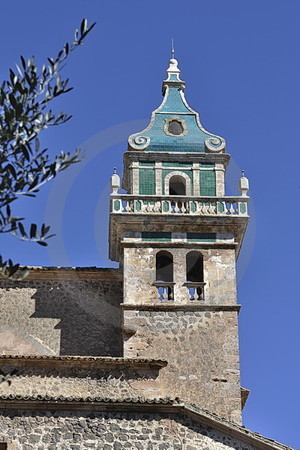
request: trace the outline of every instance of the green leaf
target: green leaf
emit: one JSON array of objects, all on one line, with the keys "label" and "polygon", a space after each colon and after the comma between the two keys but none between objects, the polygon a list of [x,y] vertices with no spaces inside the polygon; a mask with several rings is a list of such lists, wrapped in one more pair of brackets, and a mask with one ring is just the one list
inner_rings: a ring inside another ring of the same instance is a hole
[{"label": "green leaf", "polygon": [[38,152],[40,148],[40,142],[38,138],[36,138],[35,141],[35,150]]},{"label": "green leaf", "polygon": [[37,225],[35,224],[31,224],[30,229],[30,238],[32,239],[36,237],[37,233]]},{"label": "green leaf", "polygon": [[18,222],[18,227],[22,236],[25,237],[27,237],[27,234],[22,223],[20,222]]},{"label": "green leaf", "polygon": [[49,239],[55,236],[56,236],[56,234],[52,234],[47,236],[46,235],[45,239]]},{"label": "green leaf", "polygon": [[17,176],[14,166],[12,164],[8,164],[6,167],[6,171],[7,169],[11,175],[12,175],[16,180]]},{"label": "green leaf", "polygon": [[10,276],[13,276],[18,270],[20,266],[19,264],[15,264],[17,265],[13,265],[9,270],[9,272]]},{"label": "green leaf", "polygon": [[10,102],[14,109],[16,109],[17,105],[16,99],[15,98],[13,94],[11,93],[10,92],[9,97]]},{"label": "green leaf", "polygon": [[39,245],[43,246],[47,246],[48,245],[47,242],[43,241],[36,241]]},{"label": "green leaf", "polygon": [[87,28],[87,20],[86,18],[82,20],[80,27],[81,35],[83,35]]},{"label": "green leaf", "polygon": [[20,56],[20,59],[24,70],[26,70],[26,62],[23,56]]}]

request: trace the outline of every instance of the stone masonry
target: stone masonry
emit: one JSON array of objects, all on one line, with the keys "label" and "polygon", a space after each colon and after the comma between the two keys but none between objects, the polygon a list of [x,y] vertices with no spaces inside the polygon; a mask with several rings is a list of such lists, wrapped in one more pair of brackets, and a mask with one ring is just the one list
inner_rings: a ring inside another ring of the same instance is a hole
[{"label": "stone masonry", "polygon": [[104,269],[92,270],[54,270],[39,269],[33,270],[29,278],[21,282],[1,280],[0,293],[1,322],[0,327],[0,354],[63,355],[87,355],[110,356],[122,356],[121,319],[120,303],[122,302],[122,278],[118,271]]},{"label": "stone masonry", "polygon": [[168,366],[161,371],[161,384],[164,395],[178,396],[182,399],[206,409],[209,404],[209,409],[220,416],[236,422],[240,422],[241,398],[239,375],[236,315],[236,311],[215,311],[203,308],[198,311],[196,307],[190,310],[170,308],[142,308],[138,312],[132,309],[127,310],[124,305],[124,320],[126,325],[135,324],[138,331],[125,342],[125,357],[159,358],[168,360]]},{"label": "stone masonry", "polygon": [[0,436],[8,437],[15,442],[16,447],[25,450],[77,450],[88,449],[111,450],[133,449],[144,450],[197,450],[201,449],[226,450],[232,449],[247,450],[254,450],[258,448],[234,438],[208,426],[201,425],[191,419],[167,413],[109,412],[86,411],[78,412],[63,411],[56,412],[40,410],[35,412],[19,410],[17,414],[12,411],[6,411],[0,419]]}]

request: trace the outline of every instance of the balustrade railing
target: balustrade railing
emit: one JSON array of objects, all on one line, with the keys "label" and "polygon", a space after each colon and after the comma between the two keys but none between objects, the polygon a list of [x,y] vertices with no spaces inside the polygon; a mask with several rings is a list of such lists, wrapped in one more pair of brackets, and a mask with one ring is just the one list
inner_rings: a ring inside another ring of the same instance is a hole
[{"label": "balustrade railing", "polygon": [[[174,301],[174,287],[175,283],[173,282],[155,281],[152,285],[157,287],[158,299],[160,301]],[[188,288],[188,299],[191,301],[205,301],[204,289],[206,282],[187,282],[182,285]]]},{"label": "balustrade railing", "polygon": [[158,300],[161,301],[163,301],[174,300],[174,296],[173,287],[175,284],[176,283],[170,282],[156,281],[152,284],[157,287],[158,296]]},{"label": "balustrade railing", "polygon": [[186,286],[188,290],[189,300],[194,301],[194,300],[199,301],[204,301],[205,297],[204,296],[204,287],[206,283],[202,282],[187,282],[183,285]]},{"label": "balustrade railing", "polygon": [[248,212],[248,197],[196,197],[164,196],[139,196],[127,194],[115,195],[111,196],[111,212],[118,214],[155,214],[168,215],[172,214],[181,215],[197,215],[214,216],[218,215],[233,216],[247,216]]}]

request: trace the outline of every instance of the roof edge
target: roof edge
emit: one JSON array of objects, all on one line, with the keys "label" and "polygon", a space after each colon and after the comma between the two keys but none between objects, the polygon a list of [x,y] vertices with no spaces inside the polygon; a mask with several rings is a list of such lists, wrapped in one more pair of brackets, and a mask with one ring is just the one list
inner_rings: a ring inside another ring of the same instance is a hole
[{"label": "roof edge", "polygon": [[293,450],[292,447],[282,444],[252,431],[240,425],[227,420],[207,411],[202,410],[191,404],[182,403],[179,398],[162,397],[158,398],[132,397],[117,398],[99,397],[88,397],[82,400],[80,397],[46,396],[26,396],[12,395],[6,396],[2,395],[0,398],[1,405],[0,409],[33,409],[53,409],[60,410],[87,409],[90,411],[92,405],[96,409],[110,411],[117,409],[118,412],[123,411],[151,411],[187,414],[195,420],[215,428],[225,433],[229,433],[235,437],[242,440],[247,443],[254,444],[258,450]]},{"label": "roof edge", "polygon": [[0,280],[7,280],[19,283],[30,280],[54,280],[58,279],[67,281],[71,280],[78,281],[92,280],[99,281],[122,281],[122,271],[118,268],[109,268],[87,267],[73,267],[37,266],[27,266],[30,274],[25,279],[20,281],[7,278],[0,274]]}]

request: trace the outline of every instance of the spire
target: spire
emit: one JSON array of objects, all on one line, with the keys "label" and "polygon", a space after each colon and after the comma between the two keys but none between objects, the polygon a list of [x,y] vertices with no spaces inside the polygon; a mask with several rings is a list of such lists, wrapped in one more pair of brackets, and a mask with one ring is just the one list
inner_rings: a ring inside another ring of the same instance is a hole
[{"label": "spire", "polygon": [[[180,79],[180,70],[178,66],[178,60],[173,57],[169,61],[166,78],[163,82],[163,94],[164,98],[161,104],[152,114],[151,121],[148,127],[141,132],[132,134],[128,140],[128,150],[135,150],[160,151],[179,152],[215,152],[219,153],[225,151],[225,143],[224,139],[205,130],[202,126],[198,115],[188,104],[184,95],[185,82]],[[173,133],[169,125],[174,119],[180,132]],[[175,55],[174,44],[173,39],[171,50],[173,56]]]},{"label": "spire", "polygon": [[163,83],[163,96],[165,93],[167,85],[168,86],[172,87],[170,86],[176,87],[174,86],[179,86],[184,90],[185,86],[185,82],[180,79],[180,70],[178,67],[178,63],[177,59],[174,58],[175,53],[174,46],[174,42],[172,38],[172,47],[171,51],[172,57],[169,61],[169,66],[167,70],[167,78]]}]

